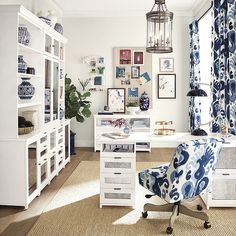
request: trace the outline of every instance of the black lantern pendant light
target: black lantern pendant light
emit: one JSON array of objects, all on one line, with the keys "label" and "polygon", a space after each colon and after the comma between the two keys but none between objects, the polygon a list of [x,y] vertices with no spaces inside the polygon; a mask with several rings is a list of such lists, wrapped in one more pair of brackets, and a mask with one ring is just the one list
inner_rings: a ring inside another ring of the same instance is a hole
[{"label": "black lantern pendant light", "polygon": [[166,8],[165,0],[155,0],[155,3],[152,8],[151,11],[146,14],[147,22],[147,34],[146,51],[150,53],[170,53],[173,51],[172,44],[172,31],[173,13],[168,11],[167,6]]}]

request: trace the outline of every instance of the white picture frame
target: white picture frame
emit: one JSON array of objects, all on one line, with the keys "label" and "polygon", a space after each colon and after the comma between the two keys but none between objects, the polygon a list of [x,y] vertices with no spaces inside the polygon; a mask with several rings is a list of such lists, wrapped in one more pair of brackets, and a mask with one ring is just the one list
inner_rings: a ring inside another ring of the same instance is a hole
[{"label": "white picture frame", "polygon": [[159,61],[159,71],[162,72],[174,72],[174,58],[160,58]]}]

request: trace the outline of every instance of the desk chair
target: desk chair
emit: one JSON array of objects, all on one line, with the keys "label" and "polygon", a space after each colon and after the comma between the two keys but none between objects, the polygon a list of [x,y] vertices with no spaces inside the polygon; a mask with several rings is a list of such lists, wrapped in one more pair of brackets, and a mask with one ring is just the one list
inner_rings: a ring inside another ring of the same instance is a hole
[{"label": "desk chair", "polygon": [[170,164],[165,164],[155,168],[145,170],[139,173],[139,184],[151,191],[155,195],[147,195],[144,197],[149,198],[156,195],[165,200],[169,204],[161,205],[156,205],[148,203],[144,205],[144,210],[142,214],[144,219],[148,216],[147,211],[172,212],[169,222],[169,226],[166,230],[166,234],[171,234],[173,230],[174,221],[180,213],[203,220],[205,229],[211,227],[208,216],[205,212],[201,212],[202,208],[199,204],[197,210],[193,210],[183,205],[184,201],[187,199],[194,198],[207,192],[211,189],[212,178],[221,147],[224,140],[222,139],[208,138],[210,139],[205,139],[193,140],[179,145],[176,149],[176,151]]}]

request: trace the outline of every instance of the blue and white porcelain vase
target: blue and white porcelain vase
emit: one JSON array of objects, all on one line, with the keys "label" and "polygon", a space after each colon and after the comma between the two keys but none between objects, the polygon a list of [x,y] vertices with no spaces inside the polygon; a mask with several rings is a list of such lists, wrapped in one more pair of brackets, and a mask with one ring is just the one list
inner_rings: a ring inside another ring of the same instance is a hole
[{"label": "blue and white porcelain vase", "polygon": [[143,92],[140,98],[140,110],[142,111],[146,111],[150,108],[149,107],[150,100],[146,92]]},{"label": "blue and white porcelain vase", "polygon": [[26,73],[27,69],[27,63],[24,61],[23,56],[24,55],[18,55],[18,73]]},{"label": "blue and white porcelain vase", "polygon": [[63,35],[63,28],[61,24],[60,23],[56,23],[54,27],[55,30],[59,33]]},{"label": "blue and white porcelain vase", "polygon": [[28,30],[26,26],[19,26],[18,29],[18,42],[24,45],[28,46],[30,42],[30,32],[29,34]]},{"label": "blue and white porcelain vase", "polygon": [[21,78],[22,80],[21,84],[18,87],[18,94],[19,98],[23,100],[27,99],[31,99],[33,96],[35,92],[35,87],[29,82],[30,78]]}]

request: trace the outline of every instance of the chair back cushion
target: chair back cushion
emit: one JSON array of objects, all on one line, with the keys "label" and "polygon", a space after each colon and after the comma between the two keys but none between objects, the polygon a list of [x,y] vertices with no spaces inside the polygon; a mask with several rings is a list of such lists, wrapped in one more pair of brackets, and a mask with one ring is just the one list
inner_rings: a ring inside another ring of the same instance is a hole
[{"label": "chair back cushion", "polygon": [[205,139],[194,140],[184,143],[180,144],[177,148],[173,158],[166,173],[162,186],[160,186],[161,192],[161,197],[170,203],[179,201],[197,196],[206,192],[211,188],[213,173],[214,173],[216,164],[222,144],[225,141],[222,139],[209,138]]}]

